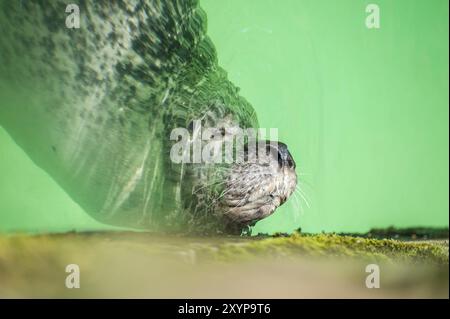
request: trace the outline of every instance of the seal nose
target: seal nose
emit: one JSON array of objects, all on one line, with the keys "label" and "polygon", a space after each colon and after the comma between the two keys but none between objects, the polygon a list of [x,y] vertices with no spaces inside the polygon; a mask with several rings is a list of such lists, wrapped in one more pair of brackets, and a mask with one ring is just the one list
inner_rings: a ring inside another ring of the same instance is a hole
[{"label": "seal nose", "polygon": [[290,153],[286,144],[279,142],[278,143],[278,148],[277,146],[278,154],[278,162],[281,168],[282,167],[286,167],[294,169],[296,168],[296,165],[291,154]]}]

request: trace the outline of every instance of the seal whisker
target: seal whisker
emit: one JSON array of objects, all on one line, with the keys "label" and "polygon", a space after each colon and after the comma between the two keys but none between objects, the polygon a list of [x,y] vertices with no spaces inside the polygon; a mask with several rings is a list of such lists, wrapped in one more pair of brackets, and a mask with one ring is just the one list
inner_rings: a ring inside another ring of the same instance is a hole
[{"label": "seal whisker", "polygon": [[299,195],[303,200],[307,206],[309,209],[310,207],[309,201],[306,198],[306,194],[303,193],[301,189],[297,186],[295,190],[295,192],[299,194]]}]

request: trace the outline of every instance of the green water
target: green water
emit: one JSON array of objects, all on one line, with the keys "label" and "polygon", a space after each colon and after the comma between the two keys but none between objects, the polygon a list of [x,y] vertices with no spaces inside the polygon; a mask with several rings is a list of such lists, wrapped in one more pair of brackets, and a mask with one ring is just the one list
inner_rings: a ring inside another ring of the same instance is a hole
[{"label": "green water", "polygon": [[[230,79],[241,88],[241,94],[251,102],[257,111],[261,127],[278,127],[280,139],[288,145],[297,163],[297,169],[308,206],[302,198],[291,199],[272,216],[258,223],[255,229],[262,232],[290,231],[299,227],[308,232],[331,231],[365,231],[372,227],[398,226],[448,226],[448,163],[448,0],[414,0],[376,1],[381,11],[381,29],[366,29],[365,22],[367,1],[353,0],[271,0],[202,0],[201,4],[208,14],[209,34],[217,48],[220,64],[228,71]],[[112,228],[96,222],[81,210],[45,172],[36,167],[20,148],[0,128],[0,231],[22,230],[37,231],[56,231]]]}]

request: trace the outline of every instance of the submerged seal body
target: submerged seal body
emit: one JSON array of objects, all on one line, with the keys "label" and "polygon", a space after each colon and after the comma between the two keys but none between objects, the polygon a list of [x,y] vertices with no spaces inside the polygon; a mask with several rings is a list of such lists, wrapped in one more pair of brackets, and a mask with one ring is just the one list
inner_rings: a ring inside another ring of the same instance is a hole
[{"label": "submerged seal body", "polygon": [[84,210],[98,220],[108,224],[153,229],[239,230],[269,215],[290,196],[296,185],[295,163],[284,144],[277,144],[272,160],[262,166],[257,163],[217,165],[201,163],[174,163],[168,155],[174,143],[169,137],[175,127],[191,128],[193,121],[200,119],[203,127],[215,127],[224,132],[226,128],[236,126],[243,128],[258,127],[256,115],[250,104],[238,94],[238,89],[227,78],[226,72],[218,66],[215,48],[206,34],[206,16],[195,0],[173,0],[79,1],[79,28],[67,28],[67,1],[0,0],[0,123],[38,166],[47,171]]}]

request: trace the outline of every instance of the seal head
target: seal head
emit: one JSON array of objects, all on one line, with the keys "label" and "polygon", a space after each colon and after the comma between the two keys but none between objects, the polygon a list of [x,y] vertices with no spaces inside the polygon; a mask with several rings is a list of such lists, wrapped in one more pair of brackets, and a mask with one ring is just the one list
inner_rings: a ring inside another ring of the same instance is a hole
[{"label": "seal head", "polygon": [[191,122],[199,118],[205,128],[212,127],[221,129],[229,127],[258,128],[258,121],[253,108],[239,93],[239,89],[228,80],[226,72],[218,66],[216,51],[206,32],[206,16],[196,0],[166,0],[83,1],[79,2],[80,28],[66,28],[66,1],[14,1],[0,0],[0,106],[0,123],[36,164],[44,170],[88,213],[99,221],[115,225],[149,229],[177,230],[196,229],[221,230],[231,224],[239,229],[271,214],[292,192],[295,186],[295,165],[285,146],[280,144],[270,162],[265,164],[232,164],[216,165],[201,163],[192,164],[174,163],[168,156],[175,141],[170,139],[171,132],[178,127],[188,128]]}]

